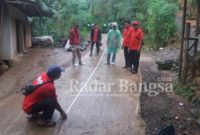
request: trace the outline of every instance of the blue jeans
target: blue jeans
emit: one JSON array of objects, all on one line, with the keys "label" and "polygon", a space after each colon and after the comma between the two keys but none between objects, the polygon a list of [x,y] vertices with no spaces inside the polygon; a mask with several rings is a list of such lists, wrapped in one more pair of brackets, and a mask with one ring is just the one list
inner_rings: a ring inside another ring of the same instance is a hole
[{"label": "blue jeans", "polygon": [[[116,55],[117,54],[112,53],[112,63],[115,63]],[[108,53],[107,56],[107,63],[111,63],[110,62],[111,53]]]}]

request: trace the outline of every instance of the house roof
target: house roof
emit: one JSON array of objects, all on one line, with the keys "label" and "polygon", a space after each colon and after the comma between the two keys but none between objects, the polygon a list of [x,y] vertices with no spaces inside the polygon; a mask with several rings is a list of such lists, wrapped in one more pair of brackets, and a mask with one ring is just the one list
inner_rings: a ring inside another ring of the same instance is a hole
[{"label": "house roof", "polygon": [[54,14],[53,13],[50,9],[46,9],[42,8],[40,4],[36,1],[38,0],[4,0],[5,3],[10,4],[15,7],[22,11],[24,13],[28,16],[30,17],[43,16],[50,17]]}]

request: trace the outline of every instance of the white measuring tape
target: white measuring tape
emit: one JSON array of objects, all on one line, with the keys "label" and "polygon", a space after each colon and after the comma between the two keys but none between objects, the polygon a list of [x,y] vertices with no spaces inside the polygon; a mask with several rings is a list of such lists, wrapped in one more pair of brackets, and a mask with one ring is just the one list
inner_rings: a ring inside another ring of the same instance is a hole
[{"label": "white measuring tape", "polygon": [[69,107],[68,106],[67,113],[71,110],[71,109],[73,105],[76,101],[77,100],[81,93],[87,85],[90,80],[93,76],[98,68],[101,62],[106,51],[106,46],[101,57],[98,63],[93,71],[85,83],[81,88],[79,92],[74,99]]}]

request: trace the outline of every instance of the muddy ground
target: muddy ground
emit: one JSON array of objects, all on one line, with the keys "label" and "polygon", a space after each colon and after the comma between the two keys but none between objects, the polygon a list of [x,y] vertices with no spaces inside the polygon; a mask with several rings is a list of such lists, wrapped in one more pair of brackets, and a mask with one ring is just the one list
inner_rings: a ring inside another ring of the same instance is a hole
[{"label": "muddy ground", "polygon": [[[71,52],[68,52],[63,49],[65,48],[51,48],[53,47],[40,48],[36,47],[38,48],[33,48],[29,49],[28,53],[19,56],[15,59],[14,64],[8,71],[3,73],[0,77],[0,99],[3,98],[7,97],[9,95],[20,91],[18,90],[23,87],[26,83],[32,80],[42,72],[48,71],[47,70],[49,65],[54,64],[62,65],[64,67],[71,66]],[[86,50],[81,53],[83,56],[90,50],[88,46],[87,50]]]},{"label": "muddy ground", "polygon": [[[157,134],[160,130],[170,125],[172,125],[175,127],[176,135],[199,135],[200,133],[200,128],[194,121],[190,113],[190,109],[191,105],[187,100],[180,96],[175,94],[173,91],[169,91],[171,92],[160,92],[158,95],[154,96],[149,96],[147,92],[142,92],[141,99],[141,114],[146,124],[146,129],[147,135],[153,135]],[[154,83],[173,84],[175,81],[174,75],[175,73],[171,71],[162,71],[157,69],[157,64],[156,66],[155,61],[165,60],[170,59],[177,59],[178,57],[178,49],[167,49],[157,52],[144,52],[142,55],[141,60],[141,64],[140,66],[143,77],[143,82],[148,83]]]},{"label": "muddy ground", "polygon": [[[146,124],[146,129],[147,135],[154,135],[167,126],[173,124],[175,128],[177,135],[199,135],[200,131],[200,127],[194,122],[192,117],[190,113],[190,103],[182,97],[177,95],[173,92],[166,93],[162,92],[155,96],[150,96],[146,93],[142,92],[141,99],[141,114]],[[62,49],[58,48],[33,48],[26,54],[18,58],[15,65],[7,72],[0,76],[0,87],[1,89],[0,94],[0,98],[5,97],[10,94],[18,92],[18,89],[36,76],[41,72],[46,70],[49,65],[53,63],[57,63],[66,67],[71,65],[71,53],[66,52]],[[143,82],[148,83],[172,83],[174,80],[174,73],[167,71],[163,71],[157,70],[157,66],[155,63],[155,61],[170,59],[176,59],[178,56],[178,49],[166,49],[158,52],[144,52],[141,57],[141,66],[140,66],[143,77]],[[82,53],[84,55],[89,51],[89,47],[87,50]],[[178,104],[183,102],[183,106]],[[25,70],[18,70],[23,68]],[[15,76],[11,78],[9,76]]]},{"label": "muddy ground", "polygon": [[[68,115],[68,119],[64,121],[60,120],[60,115],[56,110],[52,119],[57,121],[57,125],[51,128],[37,127],[37,121],[28,122],[26,119],[26,115],[21,108],[21,103],[23,100],[23,95],[20,93],[11,94],[3,99],[0,100],[0,135],[144,135],[145,129],[143,122],[138,115],[138,113],[140,102],[139,93],[135,91],[134,92],[127,90],[122,91],[120,80],[130,81],[130,84],[139,84],[141,80],[141,74],[133,75],[127,70],[123,68],[124,62],[123,51],[121,50],[116,60],[116,65],[105,65],[104,63],[106,59],[105,50],[103,45],[102,50],[98,56],[94,54],[91,58],[88,51],[83,57],[84,66],[74,67],[71,64],[71,53],[64,52],[62,49],[57,49],[53,51],[48,49],[31,50],[36,52],[27,54],[28,56],[23,59],[20,64],[17,64],[2,76],[10,78],[3,79],[5,80],[14,81],[12,85],[7,83],[7,87],[13,86],[13,88],[17,88],[27,80],[35,77],[37,73],[44,70],[45,71],[49,64],[56,62],[62,65],[66,65],[65,70],[60,79],[55,81],[56,91],[58,96],[58,100],[60,104],[67,113]],[[16,76],[9,73],[16,71]],[[92,83],[97,80],[98,85]],[[73,85],[71,81],[76,81]],[[19,82],[17,87],[15,82]],[[5,81],[3,85],[6,85]]]}]

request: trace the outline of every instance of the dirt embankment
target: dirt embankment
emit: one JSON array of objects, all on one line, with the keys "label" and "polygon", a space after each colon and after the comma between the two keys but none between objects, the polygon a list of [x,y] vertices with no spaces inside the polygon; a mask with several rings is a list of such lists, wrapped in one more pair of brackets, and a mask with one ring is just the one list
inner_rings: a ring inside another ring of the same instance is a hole
[{"label": "dirt embankment", "polygon": [[[160,130],[172,124],[175,128],[176,132],[177,135],[199,135],[200,131],[200,127],[194,122],[192,117],[190,113],[190,108],[191,106],[189,102],[180,96],[176,95],[171,88],[167,87],[170,85],[173,85],[174,79],[172,72],[168,71],[161,71],[157,69],[157,64],[156,66],[155,61],[171,59],[175,59],[178,58],[178,50],[176,49],[167,49],[157,52],[153,52],[143,53],[141,57],[141,64],[140,66],[143,77],[143,82],[148,84],[149,87],[148,90],[153,90],[158,92],[158,94],[153,96],[149,96],[149,92],[142,92],[141,99],[141,114],[146,124],[147,128],[147,135],[153,135],[157,134]],[[162,86],[165,86],[164,93],[162,90],[160,93],[158,86],[160,84],[162,84]],[[143,90],[145,90],[144,87]]]}]

